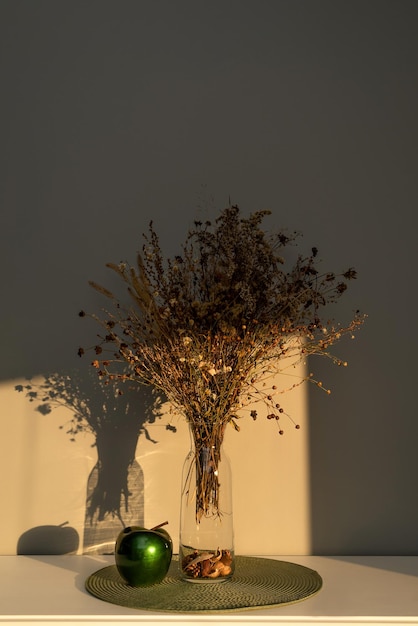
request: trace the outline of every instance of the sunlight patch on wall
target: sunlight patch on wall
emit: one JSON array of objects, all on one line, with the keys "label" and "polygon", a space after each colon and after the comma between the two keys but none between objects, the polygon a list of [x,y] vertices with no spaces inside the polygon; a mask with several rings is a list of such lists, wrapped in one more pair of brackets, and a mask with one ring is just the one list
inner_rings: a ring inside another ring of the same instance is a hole
[{"label": "sunlight patch on wall", "polygon": [[[80,432],[72,442],[66,431],[72,412],[66,407],[54,409],[50,414],[41,414],[23,393],[17,393],[16,386],[28,384],[26,380],[14,380],[0,384],[0,406],[3,428],[0,459],[0,501],[4,511],[0,541],[0,555],[16,554],[22,537],[39,529],[47,530],[52,542],[63,542],[62,551],[82,553],[85,529],[87,481],[97,459],[93,433]],[[248,414],[239,421],[240,433],[228,428],[225,440],[225,448],[231,460],[233,476],[234,519],[236,552],[243,554],[310,554],[310,518],[307,389],[302,385],[281,397],[281,403],[293,420],[301,426],[297,431],[292,421],[284,415],[280,420],[284,433],[281,437],[275,420],[269,420],[258,405],[259,416],[255,422]],[[174,548],[178,550],[179,511],[182,466],[190,445],[188,427],[183,417],[170,415],[166,406],[160,417],[147,426],[147,435],[139,437],[136,450],[136,462],[143,474],[143,513],[145,526],[151,527],[168,519],[167,529],[173,538]],[[69,528],[78,535],[78,546],[74,546],[74,532],[69,543]],[[304,374],[303,366],[299,366],[298,373]],[[37,545],[44,546],[45,536]]]}]

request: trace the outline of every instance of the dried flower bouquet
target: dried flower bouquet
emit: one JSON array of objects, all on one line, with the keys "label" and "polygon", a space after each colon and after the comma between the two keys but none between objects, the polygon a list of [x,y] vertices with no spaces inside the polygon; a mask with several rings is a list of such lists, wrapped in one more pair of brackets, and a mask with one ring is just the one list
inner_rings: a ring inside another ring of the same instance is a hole
[{"label": "dried flower bouquet", "polygon": [[[276,396],[284,391],[271,383],[274,376],[313,354],[328,356],[338,365],[346,364],[329,352],[330,347],[345,334],[353,334],[365,319],[357,312],[345,327],[328,321],[328,304],[335,302],[345,291],[349,281],[357,277],[353,267],[340,274],[318,271],[318,250],[313,248],[308,256],[294,254],[289,268],[283,253],[297,243],[298,234],[267,233],[260,226],[270,211],[257,211],[245,219],[237,206],[229,206],[221,211],[214,224],[197,222],[187,235],[180,255],[165,260],[160,247],[159,238],[151,224],[135,266],[125,263],[107,265],[126,283],[130,300],[127,304],[103,286],[91,282],[92,286],[111,301],[110,309],[91,315],[104,329],[95,348],[96,358],[93,363],[104,380],[131,379],[158,389],[165,395],[174,409],[182,413],[190,426],[196,449],[197,490],[196,519],[217,510],[219,487],[216,474],[200,471],[199,462],[204,450],[211,450],[213,468],[217,466],[226,425],[231,424],[239,431],[238,421],[248,410],[254,420],[258,416],[253,403],[260,401],[269,407],[267,417],[278,423],[278,433],[283,434],[282,419],[284,411]],[[309,381],[323,388],[321,382],[309,375],[289,387]]]}]

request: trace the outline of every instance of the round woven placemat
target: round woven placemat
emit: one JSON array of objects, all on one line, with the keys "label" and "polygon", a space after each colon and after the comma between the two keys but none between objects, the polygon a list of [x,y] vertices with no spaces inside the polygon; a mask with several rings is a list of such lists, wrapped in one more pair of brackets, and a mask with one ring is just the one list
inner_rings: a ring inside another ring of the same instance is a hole
[{"label": "round woven placemat", "polygon": [[102,568],[88,577],[85,584],[87,591],[99,599],[121,606],[138,609],[168,612],[206,612],[229,611],[271,607],[299,602],[316,594],[322,588],[322,579],[316,571],[294,563],[256,557],[236,556],[235,574],[227,582],[191,583],[180,579],[177,556],[173,558],[168,574],[161,583],[147,587],[132,587],[126,584],[120,576],[115,565]]}]

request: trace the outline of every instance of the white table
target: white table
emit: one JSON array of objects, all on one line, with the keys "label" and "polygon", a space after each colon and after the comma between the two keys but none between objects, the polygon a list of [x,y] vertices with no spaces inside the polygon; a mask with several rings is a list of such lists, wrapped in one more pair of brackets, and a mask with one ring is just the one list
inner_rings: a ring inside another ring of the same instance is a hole
[{"label": "white table", "polygon": [[86,625],[99,624],[109,626],[120,624],[166,625],[171,624],[206,624],[215,623],[219,626],[233,624],[254,625],[258,624],[303,625],[321,625],[418,624],[418,557],[345,557],[285,556],[270,557],[294,562],[316,570],[323,578],[323,587],[317,595],[296,604],[267,609],[199,615],[149,612],[121,607],[97,599],[84,590],[84,583],[89,574],[115,562],[112,556],[66,556],[0,556],[0,624],[44,624]]}]

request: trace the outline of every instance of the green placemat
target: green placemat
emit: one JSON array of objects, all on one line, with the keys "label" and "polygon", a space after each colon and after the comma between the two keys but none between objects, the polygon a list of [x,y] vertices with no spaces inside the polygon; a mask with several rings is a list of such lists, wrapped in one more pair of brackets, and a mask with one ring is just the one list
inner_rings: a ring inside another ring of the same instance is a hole
[{"label": "green placemat", "polygon": [[102,568],[88,577],[85,584],[87,591],[99,599],[122,606],[137,609],[170,612],[191,612],[200,613],[204,612],[231,611],[271,607],[299,602],[316,594],[322,588],[322,579],[316,571],[294,563],[265,558],[237,556],[234,575],[226,582],[194,583],[183,581],[180,577],[177,557],[173,557],[168,574],[161,583],[148,587],[132,587],[126,584],[120,576],[115,565]]}]

